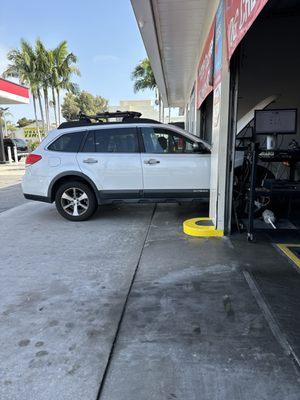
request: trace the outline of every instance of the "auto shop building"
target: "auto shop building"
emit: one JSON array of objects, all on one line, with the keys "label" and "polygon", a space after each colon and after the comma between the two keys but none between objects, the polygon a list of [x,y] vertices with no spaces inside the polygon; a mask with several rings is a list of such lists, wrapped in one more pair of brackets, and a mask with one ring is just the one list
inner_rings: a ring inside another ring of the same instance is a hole
[{"label": "auto shop building", "polygon": [[[231,231],[232,211],[232,198],[236,149],[236,135],[251,126],[255,109],[296,109],[300,108],[299,83],[300,59],[297,39],[300,33],[300,2],[295,0],[131,0],[137,21],[155,76],[165,107],[181,107],[185,109],[187,130],[210,142],[212,146],[210,196],[210,215],[216,228],[227,233]],[[287,148],[292,137],[282,137],[280,146]]]}]

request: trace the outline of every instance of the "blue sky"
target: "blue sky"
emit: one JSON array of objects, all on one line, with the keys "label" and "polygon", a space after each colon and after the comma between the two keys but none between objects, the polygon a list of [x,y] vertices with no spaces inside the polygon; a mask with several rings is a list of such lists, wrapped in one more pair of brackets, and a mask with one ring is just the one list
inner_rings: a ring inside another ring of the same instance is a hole
[{"label": "blue sky", "polygon": [[[34,0],[26,1],[17,0],[2,2],[0,17],[0,73],[2,73],[6,63],[5,56],[8,50],[19,45],[20,38],[24,38],[32,42],[39,36],[49,48],[54,47],[62,40],[68,40],[69,50],[75,53],[78,57],[78,66],[81,72],[81,77],[75,79],[79,84],[81,89],[107,98],[110,105],[116,105],[121,99],[135,99],[154,98],[154,93],[149,91],[134,94],[130,75],[135,65],[146,56],[143,44],[129,0],[87,0],[83,1],[59,0],[46,1]],[[32,106],[17,105],[10,108],[14,121],[23,116],[32,117]]]}]

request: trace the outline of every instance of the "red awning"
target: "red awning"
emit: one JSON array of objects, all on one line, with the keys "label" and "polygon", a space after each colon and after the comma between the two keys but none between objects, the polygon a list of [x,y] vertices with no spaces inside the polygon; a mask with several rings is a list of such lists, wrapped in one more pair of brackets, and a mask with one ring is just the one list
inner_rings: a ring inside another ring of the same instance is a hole
[{"label": "red awning", "polygon": [[269,0],[225,0],[225,21],[226,25],[227,45],[228,59],[230,60],[235,50],[262,10],[268,1]]},{"label": "red awning", "polygon": [[215,19],[214,19],[207,38],[199,64],[197,74],[197,95],[196,100],[198,110],[203,102],[213,89],[213,80],[214,58],[214,46],[215,24]]},{"label": "red awning", "polygon": [[0,105],[11,104],[28,104],[29,102],[29,89],[26,87],[17,84],[6,80],[1,78],[0,79]]}]

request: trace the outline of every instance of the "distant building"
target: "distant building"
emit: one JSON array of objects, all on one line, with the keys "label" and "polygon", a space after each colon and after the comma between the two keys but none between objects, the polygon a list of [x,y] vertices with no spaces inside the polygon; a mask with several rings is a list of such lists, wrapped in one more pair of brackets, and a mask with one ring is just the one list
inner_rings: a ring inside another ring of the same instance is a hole
[{"label": "distant building", "polygon": [[151,100],[121,100],[119,104],[120,105],[112,106],[108,106],[109,112],[124,111],[134,111],[141,112],[143,118],[147,118],[157,120],[159,119],[159,115],[158,111]]},{"label": "distant building", "polygon": [[[121,100],[118,106],[108,106],[109,112],[124,111],[134,111],[141,112],[143,118],[153,119],[159,121],[159,109],[155,106],[153,101],[149,100]],[[171,116],[171,118],[169,121],[169,109],[165,109],[164,118],[164,123],[175,122],[185,122],[185,116],[183,115]]]}]

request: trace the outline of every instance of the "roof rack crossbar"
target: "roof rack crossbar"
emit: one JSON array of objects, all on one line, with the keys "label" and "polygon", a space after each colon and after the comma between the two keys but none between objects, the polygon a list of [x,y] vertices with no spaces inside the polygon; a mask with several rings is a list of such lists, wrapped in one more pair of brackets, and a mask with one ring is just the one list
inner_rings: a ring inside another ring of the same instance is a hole
[{"label": "roof rack crossbar", "polygon": [[79,120],[93,119],[96,120],[102,119],[119,118],[137,118],[141,117],[142,114],[140,112],[132,111],[117,111],[115,112],[106,112],[98,113],[95,115],[86,115],[82,113],[78,115]]},{"label": "roof rack crossbar", "polygon": [[[86,115],[82,113],[78,115],[77,119],[61,123],[58,129],[72,128],[76,127],[94,125],[115,124],[128,123],[126,124],[135,123],[153,123],[157,124],[161,122],[151,119],[144,118],[140,118],[142,114],[140,112],[132,111],[117,111],[115,112],[108,112],[98,113],[94,116]],[[122,120],[117,122],[107,121],[112,118],[119,118]],[[92,120],[96,121],[98,122],[92,122]]]}]

